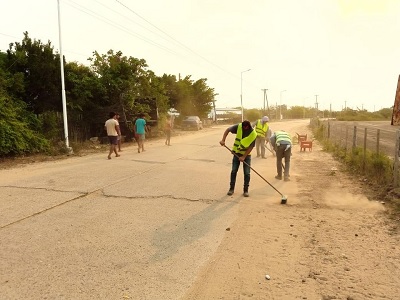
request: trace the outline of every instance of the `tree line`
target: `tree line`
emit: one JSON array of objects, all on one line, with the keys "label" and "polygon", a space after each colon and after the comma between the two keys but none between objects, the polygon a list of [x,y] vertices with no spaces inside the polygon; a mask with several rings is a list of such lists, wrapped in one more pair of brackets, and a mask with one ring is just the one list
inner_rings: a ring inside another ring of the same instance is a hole
[{"label": "tree line", "polygon": [[[105,55],[94,51],[89,59],[89,66],[74,62],[67,62],[63,56],[64,64],[66,101],[68,116],[69,136],[74,136],[76,141],[81,141],[97,134],[102,128],[110,110],[120,112],[125,122],[132,121],[140,113],[148,114],[152,108],[142,103],[137,99],[153,99],[160,115],[165,116],[170,108],[174,108],[182,115],[197,115],[202,118],[206,117],[211,109],[214,99],[214,89],[208,86],[206,77],[194,81],[190,75],[180,78],[170,74],[157,75],[150,69],[145,60],[125,55],[120,51],[109,50]],[[0,156],[50,151],[64,139],[62,121],[62,107],[60,57],[49,40],[47,43],[29,37],[28,32],[24,32],[22,41],[10,43],[8,50],[0,53]]]}]

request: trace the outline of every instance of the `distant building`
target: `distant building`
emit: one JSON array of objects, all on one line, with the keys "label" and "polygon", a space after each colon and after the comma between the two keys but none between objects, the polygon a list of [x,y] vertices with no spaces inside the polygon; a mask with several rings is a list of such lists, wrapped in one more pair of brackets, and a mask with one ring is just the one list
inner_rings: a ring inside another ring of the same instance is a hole
[{"label": "distant building", "polygon": [[213,108],[210,112],[208,116],[211,119],[215,122],[216,121],[225,121],[234,119],[241,115],[241,109],[237,108],[215,108],[215,111]]}]

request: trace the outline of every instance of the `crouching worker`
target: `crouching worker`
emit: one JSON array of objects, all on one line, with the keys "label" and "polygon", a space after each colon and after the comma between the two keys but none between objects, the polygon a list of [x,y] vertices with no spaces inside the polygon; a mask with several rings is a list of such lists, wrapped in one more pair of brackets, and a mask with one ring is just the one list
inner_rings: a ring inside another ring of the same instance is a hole
[{"label": "crouching worker", "polygon": [[276,153],[277,163],[276,161],[277,172],[276,179],[282,180],[282,159],[284,158],[285,162],[284,173],[284,181],[290,181],[289,176],[290,178],[290,168],[291,148],[292,144],[290,136],[286,131],[280,130],[282,131],[277,131],[271,136],[270,141],[272,146],[273,146]]},{"label": "crouching worker", "polygon": [[246,120],[241,123],[232,126],[226,129],[220,142],[220,146],[225,146],[225,142],[226,138],[229,133],[236,134],[235,141],[232,150],[233,155],[232,162],[232,168],[230,178],[230,187],[227,195],[232,195],[234,192],[237,174],[241,161],[243,164],[244,179],[243,196],[245,197],[249,197],[249,193],[248,191],[250,180],[251,152],[255,145],[255,141],[257,137],[257,133],[252,127],[249,121]]}]

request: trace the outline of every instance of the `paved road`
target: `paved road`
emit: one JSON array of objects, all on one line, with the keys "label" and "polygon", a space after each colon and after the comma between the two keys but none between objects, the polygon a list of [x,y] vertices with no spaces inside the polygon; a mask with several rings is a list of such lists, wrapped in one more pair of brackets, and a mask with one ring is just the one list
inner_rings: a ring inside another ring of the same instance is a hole
[{"label": "paved road", "polygon": [[[195,278],[199,269],[216,250],[227,229],[237,216],[239,200],[227,201],[231,156],[227,149],[219,145],[219,141],[226,126],[218,126],[171,139],[173,145],[167,148],[162,141],[147,142],[147,151],[139,154],[133,146],[124,150],[120,158],[106,159],[106,153],[36,164],[0,171],[0,294],[6,299],[114,299],[128,297],[135,299],[176,299],[183,295]],[[259,180],[251,186],[266,186],[263,181]],[[228,135],[227,145],[233,144],[233,135]],[[241,171],[238,176],[238,182],[243,181]]]},{"label": "paved road", "polygon": [[[217,251],[231,226],[239,219],[240,207],[252,209],[248,204],[270,205],[279,212],[278,216],[287,214],[279,204],[280,196],[253,173],[251,184],[251,202],[245,202],[240,194],[241,171],[238,176],[239,192],[232,197],[226,196],[229,178],[231,154],[218,144],[225,126],[219,126],[172,139],[172,147],[165,146],[162,140],[147,143],[147,151],[138,154],[135,147],[125,148],[121,157],[107,160],[106,153],[37,164],[0,171],[0,299],[180,299],[185,295],[203,269]],[[284,189],[294,209],[299,203],[297,179],[287,183],[275,182],[277,189]],[[275,174],[273,160],[253,160],[253,167],[270,180]],[[282,123],[287,131],[298,131],[299,127],[306,128],[308,119]],[[312,157],[312,153],[303,153],[305,161]],[[233,144],[233,136],[229,135],[227,145]],[[293,178],[301,176],[294,171]]]}]

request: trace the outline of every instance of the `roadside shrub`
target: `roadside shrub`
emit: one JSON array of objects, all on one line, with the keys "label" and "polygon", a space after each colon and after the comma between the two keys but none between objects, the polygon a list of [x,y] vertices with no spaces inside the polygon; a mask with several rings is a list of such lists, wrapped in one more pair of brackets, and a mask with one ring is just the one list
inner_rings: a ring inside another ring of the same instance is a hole
[{"label": "roadside shrub", "polygon": [[49,142],[44,138],[42,134],[35,130],[40,127],[40,123],[34,115],[25,110],[25,103],[17,101],[12,101],[3,96],[0,96],[0,156],[13,155],[17,154],[45,152],[49,149]]}]

